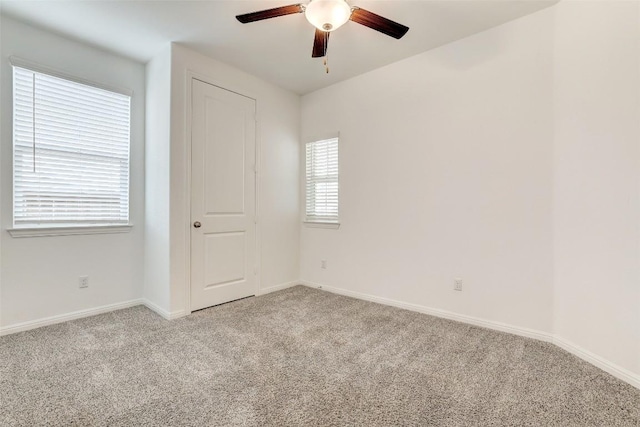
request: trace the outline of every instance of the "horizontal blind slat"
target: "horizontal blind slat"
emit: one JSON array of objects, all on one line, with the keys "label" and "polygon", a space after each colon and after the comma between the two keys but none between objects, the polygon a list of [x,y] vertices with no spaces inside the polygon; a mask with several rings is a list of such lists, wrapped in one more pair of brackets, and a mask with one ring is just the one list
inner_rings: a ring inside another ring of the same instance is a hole
[{"label": "horizontal blind slat", "polygon": [[27,225],[56,224],[124,224],[129,222],[130,97],[128,96],[14,66],[14,224]]},{"label": "horizontal blind slat", "polygon": [[305,209],[307,221],[320,221],[337,222],[339,211],[339,197],[338,138],[307,143],[305,156],[306,160],[306,181],[305,185],[306,195]]}]

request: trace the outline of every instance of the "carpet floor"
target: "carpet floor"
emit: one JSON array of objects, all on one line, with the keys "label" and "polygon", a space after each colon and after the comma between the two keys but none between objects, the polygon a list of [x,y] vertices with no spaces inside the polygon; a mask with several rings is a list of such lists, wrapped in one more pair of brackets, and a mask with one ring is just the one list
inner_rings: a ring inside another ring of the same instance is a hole
[{"label": "carpet floor", "polygon": [[12,426],[461,426],[640,426],[640,391],[550,344],[299,286],[282,291],[207,309],[170,322],[141,306],[37,329],[0,338],[0,426]]}]

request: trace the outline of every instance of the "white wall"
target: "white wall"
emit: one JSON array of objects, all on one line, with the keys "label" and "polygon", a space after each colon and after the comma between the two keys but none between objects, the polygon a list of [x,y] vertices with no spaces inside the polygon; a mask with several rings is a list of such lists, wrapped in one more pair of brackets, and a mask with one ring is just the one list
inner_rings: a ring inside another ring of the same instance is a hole
[{"label": "white wall", "polygon": [[[302,100],[302,136],[305,141],[332,131],[340,131],[340,230],[301,227],[301,279],[305,281],[541,331],[552,331],[552,133],[553,129],[552,78],[553,13],[546,10],[304,96]],[[453,291],[454,277],[463,278],[463,292]],[[327,260],[327,270],[320,269],[320,260]]]},{"label": "white wall", "polygon": [[144,249],[145,253],[144,286],[143,296],[148,302],[166,313],[170,311],[169,291],[170,287],[169,277],[170,247],[169,233],[170,229],[170,175],[169,170],[171,141],[170,137],[171,103],[170,95],[171,89],[171,46],[167,44],[166,48],[150,61],[146,66],[146,111],[145,178],[146,185],[145,200],[145,232]]},{"label": "white wall", "polygon": [[[0,141],[1,175],[1,231],[2,235],[1,272],[2,291],[0,325],[4,328],[20,323],[136,299],[142,295],[144,210],[144,66],[128,60],[29,26],[3,16],[1,20],[1,99],[2,132]],[[131,219],[134,225],[131,233],[121,234],[25,238],[11,238],[6,230],[12,226],[12,133],[12,105],[11,66],[8,59],[11,55],[53,68],[71,75],[109,85],[132,89],[131,182]],[[78,289],[78,278],[82,274],[90,277],[89,289]]]},{"label": "white wall", "polygon": [[[442,310],[540,332],[540,337],[556,343],[638,387],[640,379],[640,3],[624,1],[564,1],[551,8],[308,95],[302,99],[302,140],[331,131],[341,131],[341,229],[329,230],[301,227],[301,279],[347,292]],[[453,277],[464,278],[464,292],[452,291]],[[322,259],[329,261],[327,270],[319,268]]]},{"label": "white wall", "polygon": [[[160,272],[159,282],[169,284],[169,307],[161,307],[171,318],[183,315],[188,308],[188,285],[189,263],[188,255],[190,228],[188,197],[188,179],[187,164],[189,144],[186,120],[188,93],[190,87],[189,72],[195,73],[202,78],[223,88],[257,99],[257,138],[259,158],[258,203],[259,238],[261,245],[259,252],[260,259],[259,280],[261,291],[298,280],[299,236],[298,212],[299,198],[299,133],[300,113],[299,96],[227,65],[173,43],[171,47],[171,91],[170,148],[169,157],[159,160],[155,167],[170,174],[171,179],[158,184],[154,191],[164,191],[170,194],[168,217],[170,222],[169,241],[162,241],[162,251],[169,250],[169,270]],[[147,209],[148,222],[156,215],[162,215],[164,219],[168,213]],[[167,132],[166,123],[155,123],[163,128],[157,132]],[[148,77],[153,75],[153,61],[148,68]]]},{"label": "white wall", "polygon": [[556,9],[555,77],[554,92],[555,119],[554,188],[555,331],[562,338],[636,374],[640,384],[640,75],[640,11],[639,2],[561,2]]}]

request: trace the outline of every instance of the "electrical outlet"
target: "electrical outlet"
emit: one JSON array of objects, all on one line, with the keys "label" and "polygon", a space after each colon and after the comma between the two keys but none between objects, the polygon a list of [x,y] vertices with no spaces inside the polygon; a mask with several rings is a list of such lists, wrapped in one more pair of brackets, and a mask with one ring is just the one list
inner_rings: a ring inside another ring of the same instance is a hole
[{"label": "electrical outlet", "polygon": [[80,276],[79,279],[79,288],[88,288],[89,284],[89,277],[87,276]]},{"label": "electrical outlet", "polygon": [[327,261],[325,260],[321,260],[321,268],[323,269],[327,269]]},{"label": "electrical outlet", "polygon": [[454,290],[458,291],[462,291],[462,286],[463,282],[461,278],[455,278],[454,281]]}]

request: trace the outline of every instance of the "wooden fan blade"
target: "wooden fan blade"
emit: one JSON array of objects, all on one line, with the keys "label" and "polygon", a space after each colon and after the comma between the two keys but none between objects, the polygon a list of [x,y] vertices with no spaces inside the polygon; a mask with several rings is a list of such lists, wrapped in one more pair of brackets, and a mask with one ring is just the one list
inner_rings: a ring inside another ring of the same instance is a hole
[{"label": "wooden fan blade", "polygon": [[354,7],[351,15],[350,20],[378,31],[394,38],[399,39],[403,37],[407,32],[409,28],[403,25],[378,15],[360,8]]},{"label": "wooden fan blade", "polygon": [[326,56],[328,46],[329,32],[321,31],[323,30],[316,29],[315,33],[313,49],[312,56],[314,58],[322,57]]},{"label": "wooden fan blade", "polygon": [[294,5],[285,6],[249,13],[245,14],[236,16],[237,20],[244,24],[248,23],[287,15],[291,14],[302,13],[304,10],[302,4],[296,4]]}]

